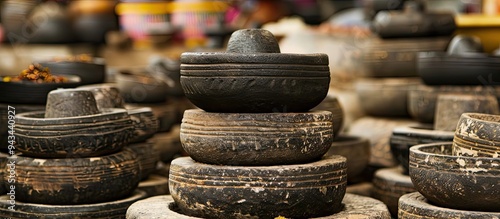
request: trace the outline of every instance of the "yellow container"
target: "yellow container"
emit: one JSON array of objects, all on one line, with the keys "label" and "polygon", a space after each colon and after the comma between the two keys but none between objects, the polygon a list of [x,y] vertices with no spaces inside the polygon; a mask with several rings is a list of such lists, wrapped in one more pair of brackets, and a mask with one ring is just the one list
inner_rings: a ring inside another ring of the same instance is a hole
[{"label": "yellow container", "polygon": [[456,34],[463,34],[476,36],[480,38],[484,48],[484,52],[490,53],[496,49],[500,47],[500,16],[492,16],[476,14],[458,15],[455,18],[457,26]]}]

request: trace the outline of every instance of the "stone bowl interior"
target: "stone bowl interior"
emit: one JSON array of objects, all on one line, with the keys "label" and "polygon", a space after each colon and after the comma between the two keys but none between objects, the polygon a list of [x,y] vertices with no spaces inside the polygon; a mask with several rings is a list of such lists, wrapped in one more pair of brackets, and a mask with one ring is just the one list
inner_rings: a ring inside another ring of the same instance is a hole
[{"label": "stone bowl interior", "polygon": [[434,130],[432,124],[413,124],[415,125],[402,126],[394,128],[391,135],[390,140],[391,152],[393,156],[401,165],[405,174],[408,174],[409,166],[409,158],[410,148],[416,145],[430,143],[435,142],[452,141],[455,133],[448,131],[444,131]]},{"label": "stone bowl interior", "polygon": [[416,189],[432,203],[438,206],[454,209],[477,211],[489,211],[496,212],[500,211],[500,187],[497,185],[500,180],[500,158],[452,156],[452,142],[440,142],[438,143],[417,145],[410,148],[410,157],[409,174]]}]

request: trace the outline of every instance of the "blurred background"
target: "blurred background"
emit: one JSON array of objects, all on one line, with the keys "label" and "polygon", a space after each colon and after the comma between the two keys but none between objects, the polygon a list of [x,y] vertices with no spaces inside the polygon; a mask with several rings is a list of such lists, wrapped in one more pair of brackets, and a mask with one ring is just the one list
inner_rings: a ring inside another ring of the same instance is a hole
[{"label": "blurred background", "polygon": [[235,30],[245,28],[263,28],[272,32],[278,40],[283,53],[325,53],[329,55],[332,80],[331,85],[348,112],[346,124],[364,114],[354,102],[353,81],[361,77],[416,77],[416,52],[431,50],[445,51],[451,38],[458,34],[469,34],[480,39],[485,52],[491,53],[499,46],[500,16],[500,0],[494,0],[293,0],[148,0],[2,0],[0,6],[0,75],[16,75],[31,63],[45,60],[82,54],[104,58],[106,65],[106,82],[114,82],[114,74],[122,70],[144,68],[160,58],[178,61],[181,53],[188,51],[224,51],[229,36]]}]

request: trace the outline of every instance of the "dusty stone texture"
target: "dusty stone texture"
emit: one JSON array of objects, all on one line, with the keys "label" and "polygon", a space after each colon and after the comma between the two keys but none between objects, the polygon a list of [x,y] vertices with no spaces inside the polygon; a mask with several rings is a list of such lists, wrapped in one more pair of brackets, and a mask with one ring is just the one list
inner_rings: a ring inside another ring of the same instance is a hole
[{"label": "dusty stone texture", "polygon": [[275,37],[270,31],[262,29],[241,29],[233,32],[228,42],[227,52],[240,53],[280,53],[279,45]]},{"label": "dusty stone texture", "polygon": [[349,135],[363,137],[369,139],[371,146],[371,153],[370,158],[369,165],[376,167],[392,167],[397,165],[397,161],[393,157],[391,153],[390,142],[390,138],[392,134],[392,130],[396,127],[407,125],[414,124],[414,121],[406,119],[396,118],[387,118],[367,117],[363,117],[363,118],[356,120],[351,126],[348,132]]},{"label": "dusty stone texture", "polygon": [[101,84],[96,84],[81,86],[77,88],[79,89],[91,91],[94,95],[95,100],[96,99],[97,106],[100,111],[107,108],[124,108],[124,101],[116,84],[112,83],[105,83]]},{"label": "dusty stone texture", "polygon": [[355,82],[355,89],[358,95],[358,98],[360,102],[360,106],[367,115],[381,117],[409,117],[407,106],[408,105],[407,100],[409,91],[421,83],[420,78],[366,78],[360,79]]},{"label": "dusty stone texture", "polygon": [[[313,219],[361,219],[359,218],[368,219],[390,219],[390,215],[386,206],[381,202],[372,198],[346,193],[342,201],[343,208],[341,212],[326,217],[310,218]],[[185,215],[181,212],[171,196],[157,196],[134,203],[127,212],[127,219],[168,219],[172,218],[187,219],[191,218],[194,219],[200,217],[193,217]],[[241,218],[257,218],[252,216],[247,217],[242,216]]]},{"label": "dusty stone texture", "polygon": [[477,211],[500,211],[500,188],[499,184],[500,168],[500,159],[487,157],[478,157],[452,156],[452,142],[445,143],[433,143],[414,146],[410,148],[409,174],[417,191],[437,206],[454,209]]},{"label": "dusty stone texture", "polygon": [[9,210],[9,197],[5,195],[0,196],[0,218],[25,219],[29,218],[32,219],[43,219],[48,218],[69,219],[82,218],[105,219],[125,219],[127,209],[134,203],[146,197],[145,191],[135,190],[131,195],[119,200],[92,204],[70,205],[52,205],[29,203],[23,202],[16,200],[15,211]]},{"label": "dusty stone texture", "polygon": [[140,182],[137,188],[138,189],[142,191],[146,192],[148,198],[149,197],[164,195],[169,195],[168,179],[167,177],[159,176],[161,175],[151,174],[145,179]]},{"label": "dusty stone texture", "polygon": [[35,126],[39,129],[62,131],[76,128],[100,126],[103,125],[99,122],[115,122],[112,120],[123,119],[130,119],[126,109],[112,108],[103,111],[98,114],[92,115],[83,116],[75,117],[53,118],[45,118],[44,116],[45,112],[43,111],[26,112],[24,113],[16,114],[16,125],[31,126]]},{"label": "dusty stone texture", "polygon": [[377,199],[383,202],[388,208],[392,215],[396,217],[398,213],[398,201],[401,196],[405,194],[414,192],[416,191],[411,180],[409,176],[403,174],[403,169],[399,167],[393,168],[386,168],[378,170],[375,174],[373,181],[374,186],[372,192],[372,197]]},{"label": "dusty stone texture", "polygon": [[133,135],[134,127],[132,122],[125,109],[110,109],[109,112],[94,115],[78,117],[56,118],[43,118],[43,112],[33,112],[23,113],[16,115],[16,125],[14,129],[17,142],[16,150],[18,150],[27,156],[49,158],[80,157],[85,157],[100,156],[115,153],[128,144]]},{"label": "dusty stone texture", "polygon": [[491,212],[473,211],[459,210],[441,207],[434,205],[427,200],[424,196],[417,192],[412,193],[408,194],[402,196],[399,201],[398,219],[413,219],[417,218],[428,219],[439,219],[462,218],[487,219],[500,218],[500,212]]},{"label": "dusty stone texture", "polygon": [[370,159],[370,143],[368,139],[361,137],[352,136],[346,135],[340,135],[334,139],[332,144],[330,148],[324,156],[336,155],[340,155],[347,158],[347,172],[348,180],[350,183],[350,179],[355,177],[362,173],[368,164]]},{"label": "dusty stone texture", "polygon": [[138,108],[128,109],[128,113],[135,126],[134,137],[130,141],[130,143],[134,143],[143,142],[152,137],[157,132],[159,127],[159,123],[157,119],[154,115],[150,107],[142,107]]},{"label": "dusty stone texture", "polygon": [[[23,156],[16,156],[10,157],[8,162],[15,161],[16,181],[12,184],[16,189],[16,201],[31,203],[63,205],[76,204],[86,204],[112,201],[128,197],[134,190],[137,186],[140,180],[140,167],[135,153],[125,149],[120,152],[102,157],[51,159],[32,158]],[[8,181],[8,175],[4,175],[4,180]],[[10,166],[6,166],[5,171],[9,171]]]},{"label": "dusty stone texture", "polygon": [[192,217],[187,215],[181,214],[171,195],[161,195],[159,196],[151,197],[137,202],[131,205],[127,211],[126,215],[126,219],[203,219],[198,217]]},{"label": "dusty stone texture", "polygon": [[391,217],[386,205],[380,201],[372,198],[358,195],[350,194],[346,194],[342,200],[343,208],[341,212],[325,217],[314,218],[317,219],[357,219],[361,218],[372,219],[390,219]]},{"label": "dusty stone texture", "polygon": [[84,90],[78,89],[58,89],[52,91],[48,93],[47,100],[45,115],[45,118],[54,118],[73,117],[93,115],[98,114],[99,112],[96,101],[94,97],[92,92]]},{"label": "dusty stone texture", "polygon": [[415,145],[422,144],[437,142],[452,141],[454,137],[454,132],[434,130],[432,125],[428,124],[413,124],[411,125],[401,126],[393,129],[392,134],[390,138],[390,142],[391,150],[393,157],[400,163],[403,168],[404,174],[408,175],[409,148]]},{"label": "dusty stone texture", "polygon": [[333,133],[336,138],[342,129],[344,121],[344,114],[343,109],[339,101],[336,96],[330,93],[328,93],[324,100],[317,106],[310,110],[313,111],[324,111],[324,110],[332,112],[333,129]]},{"label": "dusty stone texture", "polygon": [[154,143],[152,142],[142,142],[144,143],[139,143],[131,144],[124,147],[127,148],[136,153],[139,163],[141,171],[141,180],[148,178],[148,176],[156,170],[156,166],[158,161],[159,161],[159,153],[154,148]]},{"label": "dusty stone texture", "polygon": [[306,163],[320,159],[330,148],[333,140],[332,113],[328,111],[318,111],[302,113],[211,113],[200,110],[187,110],[184,115],[180,133],[181,142],[184,149],[194,160],[205,163],[229,165],[249,165],[253,166]]},{"label": "dusty stone texture", "polygon": [[453,141],[453,155],[458,156],[486,157],[499,158],[500,152],[500,116],[496,115],[473,113],[463,113],[459,120]]},{"label": "dusty stone texture", "polygon": [[304,218],[326,216],[340,211],[342,207],[341,202],[344,196],[347,182],[346,171],[346,160],[343,156],[334,155],[312,163],[292,165],[258,166],[226,166],[205,164],[196,162],[188,157],[178,158],[172,161],[171,166],[169,180],[170,193],[181,211],[186,215],[210,218],[273,218],[278,216]]},{"label": "dusty stone texture", "polygon": [[328,91],[330,80],[329,60],[327,54],[290,54],[280,53],[279,46],[273,35],[268,31],[260,29],[246,29],[234,32],[229,40],[226,52],[200,52],[196,53],[188,52],[182,54],[180,59],[181,63],[181,85],[187,98],[196,106],[206,111],[215,112],[268,113],[273,112],[306,112],[319,104],[325,97]]},{"label": "dusty stone texture", "polygon": [[499,105],[495,96],[491,95],[450,94],[440,94],[437,101],[436,106],[435,117],[434,130],[452,131],[454,132],[457,126],[458,121],[462,113],[466,113],[470,112],[492,114],[500,114]]}]

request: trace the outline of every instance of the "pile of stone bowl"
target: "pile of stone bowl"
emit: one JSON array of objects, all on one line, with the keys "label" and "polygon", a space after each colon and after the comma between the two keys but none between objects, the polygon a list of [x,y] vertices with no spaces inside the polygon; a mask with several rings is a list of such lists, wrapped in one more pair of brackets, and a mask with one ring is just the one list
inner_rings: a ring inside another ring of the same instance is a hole
[{"label": "pile of stone bowl", "polygon": [[103,84],[98,84],[82,86],[79,89],[87,90],[92,92],[96,101],[98,109],[113,108],[127,108],[127,112],[134,125],[134,131],[128,145],[124,147],[136,152],[138,158],[141,170],[141,181],[139,184],[138,189],[146,192],[148,197],[151,196],[168,194],[168,178],[154,174],[157,170],[157,164],[160,158],[160,152],[154,147],[158,144],[155,139],[153,139],[159,128],[159,123],[157,118],[154,114],[152,108],[148,107],[126,107],[123,100],[120,92],[116,85],[112,83],[107,83]]},{"label": "pile of stone bowl", "polygon": [[[364,215],[370,218],[390,218],[387,208],[380,202],[369,198],[345,194],[347,181],[346,158],[338,155],[324,156],[332,144],[334,136],[331,111],[309,111],[323,100],[328,91],[330,76],[327,56],[323,54],[300,55],[296,54],[281,54],[275,38],[269,31],[254,29],[234,31],[229,41],[227,53],[184,53],[181,57],[181,83],[188,98],[201,109],[185,111],[180,132],[182,146],[190,156],[174,159],[171,164],[169,183],[171,197],[154,197],[132,205],[127,212],[127,218],[149,218],[160,215],[164,218],[236,218],[305,218],[346,216],[352,214]],[[168,209],[154,207],[159,202]],[[363,208],[351,206],[364,202]]]},{"label": "pile of stone bowl", "polygon": [[497,134],[500,129],[500,116],[496,115],[475,113],[463,113],[460,118],[454,135],[453,142],[442,142],[416,145],[410,148],[409,174],[415,187],[418,192],[402,196],[399,201],[399,218],[467,218],[500,218],[500,178],[500,157],[500,139]]},{"label": "pile of stone bowl", "polygon": [[133,136],[134,126],[126,109],[110,108],[98,109],[96,101],[92,92],[79,89],[60,89],[49,92],[45,111],[21,113],[16,116],[15,132],[17,151],[22,153],[7,158],[9,163],[15,163],[15,181],[9,180],[10,175],[4,175],[4,180],[11,183],[6,185],[9,192],[12,188],[15,192],[16,211],[8,210],[10,197],[6,196],[1,198],[2,209],[0,215],[7,217],[23,218],[54,217],[82,217],[89,218],[116,217],[124,214],[127,207],[132,203],[145,197],[145,192],[136,189],[141,177],[139,162],[136,155],[133,151],[124,148]]}]

